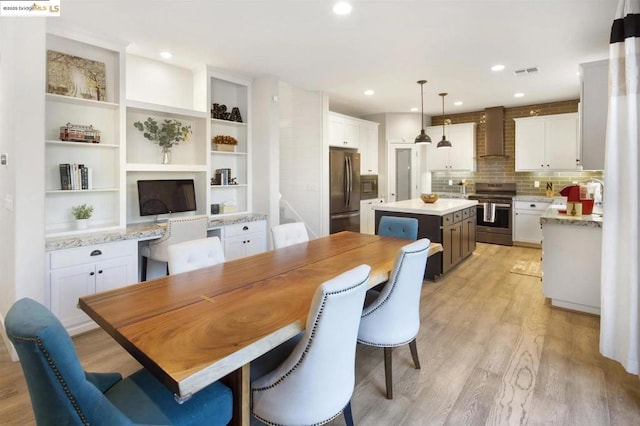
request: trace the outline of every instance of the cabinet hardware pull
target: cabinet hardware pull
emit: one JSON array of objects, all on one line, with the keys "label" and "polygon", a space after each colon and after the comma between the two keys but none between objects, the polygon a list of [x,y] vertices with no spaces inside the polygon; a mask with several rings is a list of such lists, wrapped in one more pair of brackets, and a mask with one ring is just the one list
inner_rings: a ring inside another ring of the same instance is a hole
[{"label": "cabinet hardware pull", "polygon": [[534,204],[530,204],[530,207],[534,208],[537,206]]},{"label": "cabinet hardware pull", "polygon": [[90,254],[90,256],[97,256],[102,254],[101,250],[93,250]]},{"label": "cabinet hardware pull", "polygon": [[243,225],[243,230],[245,230],[245,231],[249,229],[249,227],[245,225],[244,227]]},{"label": "cabinet hardware pull", "polygon": [[101,274],[103,273],[103,270],[99,270],[98,273]]},{"label": "cabinet hardware pull", "polygon": [[89,276],[90,275],[91,276],[95,275],[95,272],[90,272]]}]

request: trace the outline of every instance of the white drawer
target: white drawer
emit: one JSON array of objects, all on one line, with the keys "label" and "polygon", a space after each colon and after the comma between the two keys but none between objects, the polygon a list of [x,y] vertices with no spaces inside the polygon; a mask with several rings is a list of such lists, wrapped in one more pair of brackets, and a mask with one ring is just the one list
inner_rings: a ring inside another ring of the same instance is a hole
[{"label": "white drawer", "polygon": [[542,211],[546,210],[550,206],[551,202],[528,201],[515,201],[515,206],[514,206],[516,210],[521,210]]},{"label": "white drawer", "polygon": [[50,268],[54,269],[77,265],[102,261],[125,256],[137,256],[137,240],[122,241],[68,249],[57,250],[50,253]]},{"label": "white drawer", "polygon": [[225,237],[226,238],[238,236],[245,235],[252,233],[262,233],[266,232],[266,222],[265,220],[251,222],[241,223],[230,225],[226,225],[224,233]]}]

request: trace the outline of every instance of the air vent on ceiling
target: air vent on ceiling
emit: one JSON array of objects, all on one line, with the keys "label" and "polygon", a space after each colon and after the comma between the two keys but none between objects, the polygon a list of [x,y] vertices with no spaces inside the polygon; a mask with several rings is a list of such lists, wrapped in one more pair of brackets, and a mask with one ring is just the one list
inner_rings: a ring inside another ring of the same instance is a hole
[{"label": "air vent on ceiling", "polygon": [[513,71],[516,76],[521,76],[535,73],[539,72],[539,69],[536,67],[532,67],[530,68],[525,68]]}]

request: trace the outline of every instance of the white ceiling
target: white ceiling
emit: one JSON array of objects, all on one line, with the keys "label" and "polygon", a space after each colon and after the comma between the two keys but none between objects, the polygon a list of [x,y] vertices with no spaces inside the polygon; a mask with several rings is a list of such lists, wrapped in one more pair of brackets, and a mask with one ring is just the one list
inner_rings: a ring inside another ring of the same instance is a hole
[{"label": "white ceiling", "polygon": [[[607,58],[609,33],[618,0],[352,0],[353,10],[347,17],[332,14],[332,0],[64,0],[61,4],[62,16],[54,21],[73,30],[127,44],[127,52],[160,60],[158,53],[167,49],[175,55],[168,63],[188,68],[205,64],[253,77],[267,74],[276,76],[282,81],[305,89],[327,91],[332,110],[358,115],[386,112],[408,112],[411,107],[420,107],[420,89],[416,81],[425,78],[425,114],[440,115],[442,107],[438,92],[448,92],[445,105],[447,113],[474,111],[497,105],[513,106],[579,98],[578,64]],[[514,70],[538,66],[538,74],[515,76]],[[500,74],[490,71],[491,65],[502,63],[507,67]],[[365,89],[374,89],[375,96],[364,96]],[[521,99],[512,97],[515,92],[526,93]],[[465,102],[462,106],[452,106],[458,100]]]}]

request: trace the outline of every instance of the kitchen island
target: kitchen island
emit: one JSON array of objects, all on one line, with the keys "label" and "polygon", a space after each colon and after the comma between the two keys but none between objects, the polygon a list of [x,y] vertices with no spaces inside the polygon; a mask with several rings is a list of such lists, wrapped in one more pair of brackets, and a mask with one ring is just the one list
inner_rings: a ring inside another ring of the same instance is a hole
[{"label": "kitchen island", "polygon": [[379,221],[382,216],[410,217],[418,219],[418,238],[429,238],[432,242],[441,243],[445,251],[430,256],[424,276],[429,279],[434,279],[441,275],[446,273],[464,260],[475,250],[476,244],[475,234],[476,224],[476,209],[477,201],[464,199],[444,199],[440,198],[434,203],[425,203],[420,199],[414,199],[375,205],[375,229],[377,234]]},{"label": "kitchen island", "polygon": [[594,314],[600,314],[601,297],[600,292],[601,253],[602,239],[602,216],[595,215],[572,216],[558,212],[565,206],[554,203],[544,212],[540,219],[542,230],[542,264],[543,276],[542,280],[543,294],[550,299],[553,306]]}]

